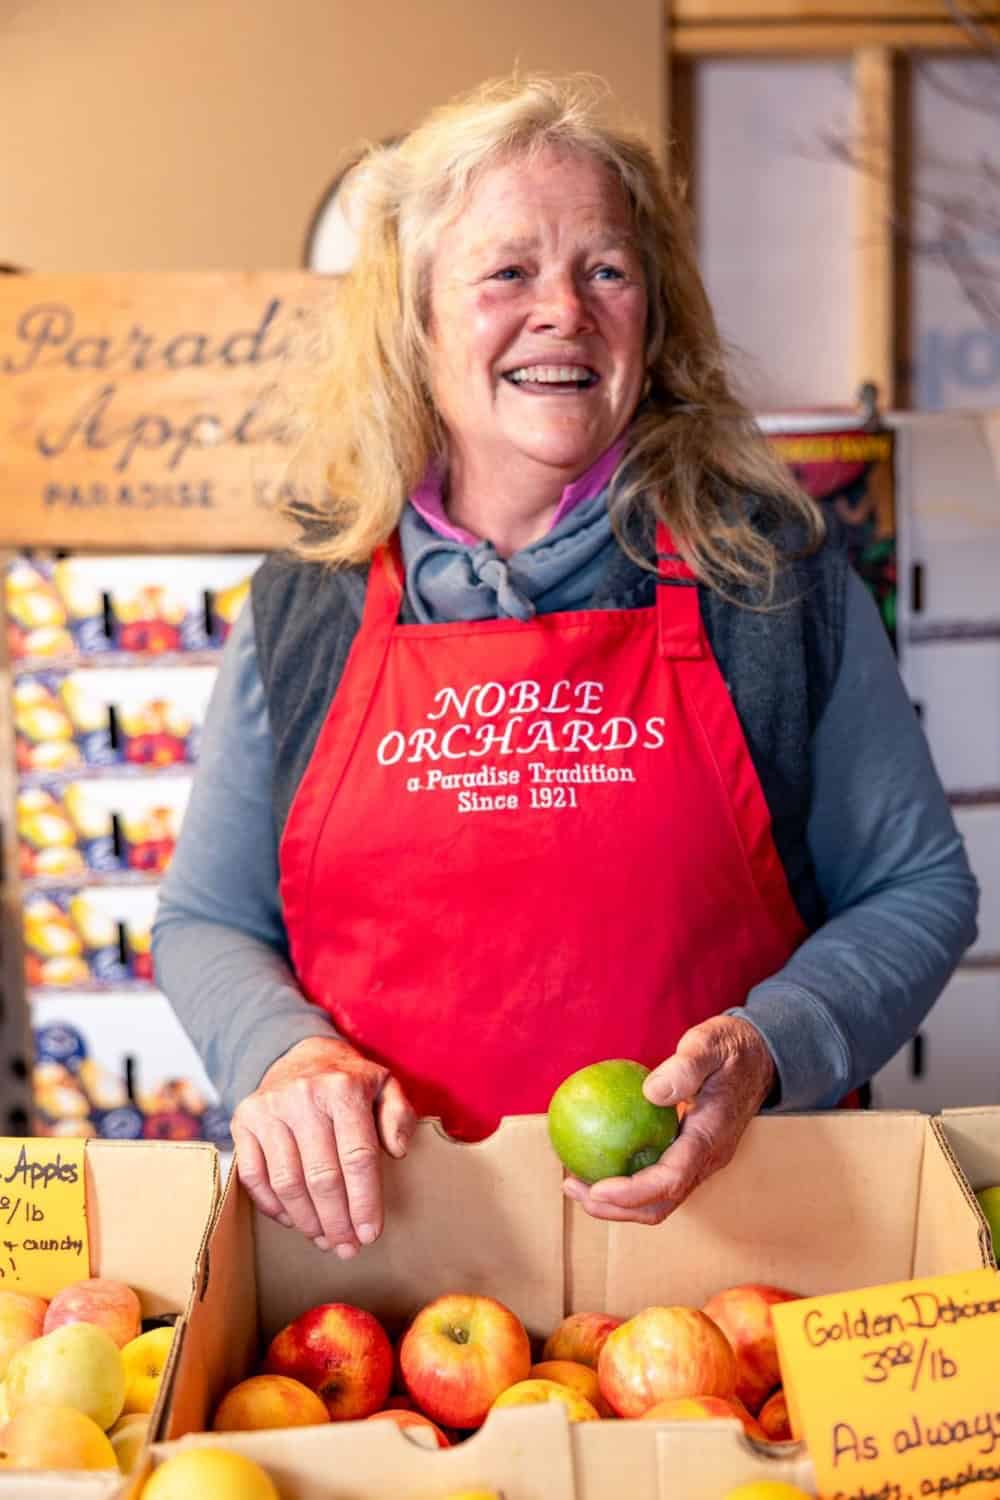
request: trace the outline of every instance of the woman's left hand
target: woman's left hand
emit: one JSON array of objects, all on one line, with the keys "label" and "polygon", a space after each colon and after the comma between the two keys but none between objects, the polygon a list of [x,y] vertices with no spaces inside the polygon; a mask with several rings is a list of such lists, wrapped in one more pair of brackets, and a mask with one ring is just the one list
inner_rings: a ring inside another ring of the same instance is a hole
[{"label": "woman's left hand", "polygon": [[682,1036],[675,1054],[651,1072],[644,1082],[644,1095],[657,1105],[686,1104],[679,1134],[656,1164],[629,1177],[607,1178],[589,1186],[572,1177],[565,1180],[564,1191],[595,1218],[658,1225],[704,1180],[729,1162],[745,1129],[771,1091],[776,1078],[775,1064],[761,1034],[745,1019],[720,1015],[692,1028]]}]

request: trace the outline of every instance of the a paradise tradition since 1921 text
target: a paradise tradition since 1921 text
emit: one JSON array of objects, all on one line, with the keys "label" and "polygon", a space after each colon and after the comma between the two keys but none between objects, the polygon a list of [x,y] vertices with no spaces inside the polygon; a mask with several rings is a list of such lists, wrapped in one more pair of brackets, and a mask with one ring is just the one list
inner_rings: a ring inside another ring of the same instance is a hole
[{"label": "a paradise tradition since 1921 text", "polygon": [[[967,1395],[949,1400],[949,1384],[961,1375],[962,1360],[952,1342],[957,1328],[980,1319],[995,1320],[995,1337],[1000,1348],[1000,1287],[997,1297],[965,1302],[924,1289],[902,1295],[898,1310],[873,1316],[864,1310],[848,1312],[830,1321],[814,1310],[806,1314],[803,1327],[807,1343],[816,1350],[856,1342],[862,1382],[871,1388],[894,1388],[904,1396],[903,1417],[894,1419],[889,1430],[868,1430],[857,1422],[833,1421],[830,1431],[830,1456],[835,1472],[842,1464],[856,1474],[857,1466],[871,1464],[873,1474],[891,1472],[895,1460],[918,1454],[941,1472],[908,1485],[890,1481],[872,1486],[852,1486],[836,1493],[832,1500],[912,1500],[959,1495],[971,1487],[992,1486],[989,1500],[1000,1500],[1000,1373],[992,1383],[980,1382],[970,1410]],[[906,1411],[909,1396],[914,1410]]]},{"label": "a paradise tradition since 1921 text", "polygon": [[21,1146],[13,1167],[0,1175],[0,1282],[18,1275],[18,1256],[24,1253],[68,1252],[82,1257],[84,1250],[83,1238],[65,1233],[54,1236],[46,1231],[45,1192],[60,1185],[76,1185],[79,1181],[79,1166],[74,1162],[63,1162],[59,1154],[52,1160],[32,1160],[28,1142]]},{"label": "a paradise tradition since 1921 text", "polygon": [[[660,750],[666,742],[664,717],[609,714],[604,704],[605,684],[594,679],[574,683],[564,677],[544,686],[532,679],[477,682],[460,691],[451,686],[437,690],[424,724],[410,730],[393,729],[384,734],[376,747],[376,760],[382,767],[403,766],[408,771],[405,784],[408,793],[453,793],[458,813],[504,812],[520,809],[561,811],[579,809],[582,788],[636,782],[636,771],[629,765],[611,764],[604,758],[615,752]],[[551,757],[578,757],[591,756],[554,766]],[[475,764],[490,756],[506,764]],[[518,764],[510,764],[514,757],[526,757]]]}]

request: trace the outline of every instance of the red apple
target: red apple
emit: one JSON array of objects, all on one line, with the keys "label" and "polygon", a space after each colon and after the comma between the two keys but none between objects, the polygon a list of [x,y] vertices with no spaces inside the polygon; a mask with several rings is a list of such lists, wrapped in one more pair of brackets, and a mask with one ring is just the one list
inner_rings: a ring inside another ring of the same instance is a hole
[{"label": "red apple", "polygon": [[737,1399],[714,1396],[681,1396],[668,1398],[657,1403],[643,1414],[643,1420],[737,1419],[741,1422],[746,1434],[762,1442],[767,1441],[766,1435],[757,1421]]},{"label": "red apple", "polygon": [[605,1343],[597,1365],[601,1393],[620,1417],[641,1417],[651,1406],[671,1396],[704,1395],[731,1397],[735,1392],[737,1368],[735,1354],[718,1326],[701,1311],[681,1306],[647,1308],[612,1332]]},{"label": "red apple", "polygon": [[451,1446],[450,1440],[434,1422],[420,1412],[395,1408],[391,1408],[372,1414],[368,1421],[386,1420],[392,1422],[401,1429],[419,1429],[415,1434],[416,1440],[421,1440],[426,1435],[425,1446],[443,1448]]},{"label": "red apple", "polygon": [[85,1323],[104,1328],[120,1349],[140,1335],[142,1315],[141,1304],[135,1292],[125,1284],[109,1278],[86,1278],[69,1285],[56,1293],[51,1300],[45,1318],[43,1331],[47,1334],[67,1324]]},{"label": "red apple", "polygon": [[758,1414],[758,1420],[767,1440],[774,1442],[782,1442],[795,1440],[791,1427],[787,1403],[783,1389],[778,1388],[763,1404]]},{"label": "red apple", "polygon": [[753,1413],[757,1412],[770,1392],[782,1381],[775,1340],[771,1310],[774,1305],[796,1299],[799,1294],[772,1286],[759,1284],[743,1284],[722,1290],[706,1302],[702,1311],[719,1326],[731,1344],[737,1359],[737,1375],[736,1394]]},{"label": "red apple", "polygon": [[527,1378],[532,1361],[528,1336],[520,1320],[506,1306],[487,1296],[457,1293],[441,1296],[419,1312],[403,1338],[400,1350],[400,1363],[406,1387],[422,1412],[445,1426],[467,1429],[480,1427],[496,1397],[511,1385]]},{"label": "red apple", "polygon": [[355,1420],[370,1416],[384,1405],[389,1393],[392,1376],[392,1348],[380,1323],[369,1312],[348,1304],[330,1303],[312,1307],[275,1335],[266,1354],[265,1368],[268,1373],[285,1375],[301,1382],[321,1397],[332,1421]]},{"label": "red apple", "polygon": [[35,1295],[12,1290],[0,1290],[0,1382],[4,1376],[10,1359],[17,1350],[41,1335],[48,1304],[45,1299]]},{"label": "red apple", "polygon": [[622,1323],[622,1319],[605,1314],[584,1312],[573,1314],[563,1320],[545,1342],[543,1353],[543,1361],[568,1361],[589,1366],[596,1370],[601,1349],[610,1333]]}]

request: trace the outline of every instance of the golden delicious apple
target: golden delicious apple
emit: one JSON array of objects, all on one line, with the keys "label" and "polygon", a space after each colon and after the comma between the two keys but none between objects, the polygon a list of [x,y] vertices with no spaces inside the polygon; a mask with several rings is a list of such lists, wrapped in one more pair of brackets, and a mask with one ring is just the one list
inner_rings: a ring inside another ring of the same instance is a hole
[{"label": "golden delicious apple", "polygon": [[72,1407],[94,1420],[104,1431],[121,1415],[125,1394],[125,1372],[121,1352],[110,1335],[103,1329],[87,1323],[71,1323],[40,1337],[18,1351],[11,1360],[6,1377],[7,1398],[12,1418],[27,1409],[42,1406]]},{"label": "golden delicious apple", "polygon": [[125,1345],[121,1352],[125,1373],[126,1385],[123,1413],[150,1413],[157,1399],[163,1373],[173,1341],[174,1331],[171,1326],[160,1326],[138,1336]]},{"label": "golden delicious apple", "polygon": [[229,1500],[280,1500],[279,1492],[268,1475],[258,1464],[241,1454],[216,1447],[192,1447],[176,1454],[156,1468],[142,1489],[141,1500]]}]

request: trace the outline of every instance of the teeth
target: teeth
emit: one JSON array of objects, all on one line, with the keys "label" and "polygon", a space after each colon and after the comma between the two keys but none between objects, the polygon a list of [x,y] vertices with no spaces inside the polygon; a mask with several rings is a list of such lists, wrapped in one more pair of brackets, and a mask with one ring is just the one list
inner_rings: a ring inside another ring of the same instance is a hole
[{"label": "teeth", "polygon": [[548,383],[555,384],[578,383],[590,383],[596,378],[591,370],[583,366],[569,365],[559,366],[546,366],[520,367],[507,373],[507,378],[516,383]]}]

